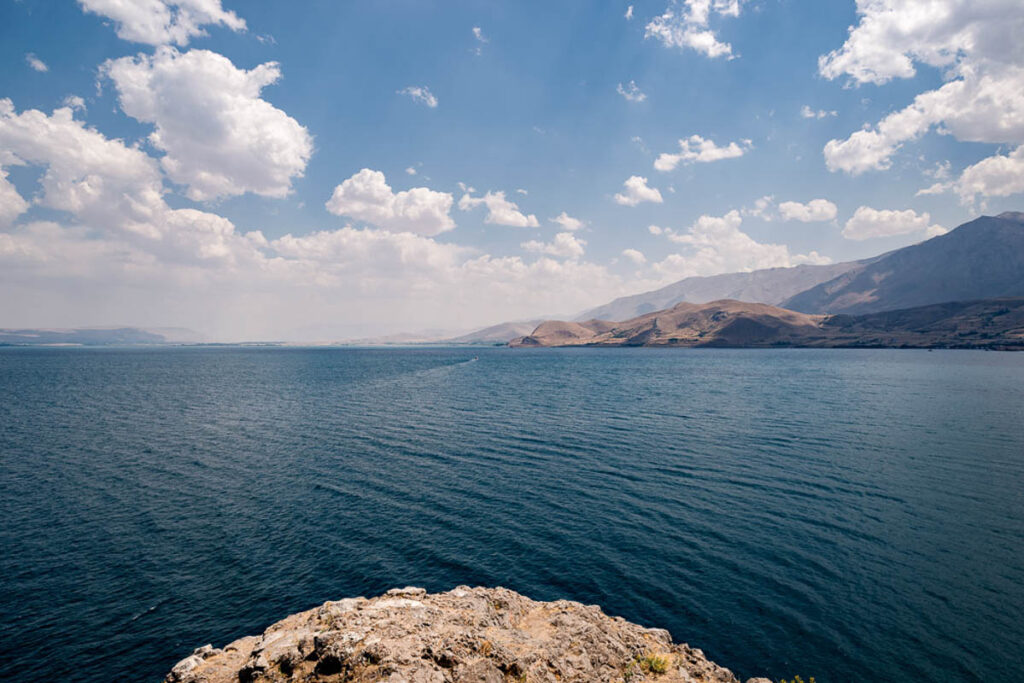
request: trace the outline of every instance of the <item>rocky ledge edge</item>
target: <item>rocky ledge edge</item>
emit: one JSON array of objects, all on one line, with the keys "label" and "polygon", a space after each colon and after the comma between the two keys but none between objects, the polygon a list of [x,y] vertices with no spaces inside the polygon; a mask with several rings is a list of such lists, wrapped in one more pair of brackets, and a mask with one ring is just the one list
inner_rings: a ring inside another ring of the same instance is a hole
[{"label": "rocky ledge edge", "polygon": [[[674,643],[668,631],[643,627],[603,613],[599,607],[569,601],[537,602],[505,588],[461,587],[444,593],[429,594],[422,588],[396,588],[376,598],[353,598],[327,602],[319,607],[290,616],[270,626],[262,635],[241,638],[218,650],[207,644],[177,664],[165,679],[165,683],[344,682],[383,681],[417,683],[470,682],[583,682],[740,683],[732,672],[706,659],[701,650]],[[746,683],[772,683],[759,677]]]}]

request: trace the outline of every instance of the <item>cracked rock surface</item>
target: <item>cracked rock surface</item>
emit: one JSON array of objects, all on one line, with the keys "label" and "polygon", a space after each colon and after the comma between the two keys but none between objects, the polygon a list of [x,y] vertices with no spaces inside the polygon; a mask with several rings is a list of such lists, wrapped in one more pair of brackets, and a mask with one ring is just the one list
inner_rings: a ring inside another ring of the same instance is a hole
[{"label": "cracked rock surface", "polygon": [[377,598],[348,598],[290,616],[270,626],[262,635],[241,638],[220,649],[205,645],[177,664],[165,679],[165,683],[404,682],[414,683],[485,682],[630,682],[740,683],[730,671],[707,660],[701,651],[672,641],[667,630],[646,628],[603,613],[600,608],[569,601],[537,602],[508,589],[460,587],[444,593],[428,594],[421,588],[394,589]]}]

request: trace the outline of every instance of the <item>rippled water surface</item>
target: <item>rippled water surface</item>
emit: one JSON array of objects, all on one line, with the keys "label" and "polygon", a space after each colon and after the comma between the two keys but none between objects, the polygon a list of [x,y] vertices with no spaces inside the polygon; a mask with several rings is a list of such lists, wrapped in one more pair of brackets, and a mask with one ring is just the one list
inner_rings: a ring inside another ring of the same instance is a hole
[{"label": "rippled water surface", "polygon": [[0,359],[0,678],[78,681],[158,681],[173,663],[203,643],[221,644],[328,599],[371,594],[408,583],[439,591],[461,584],[504,585],[539,599],[572,598],[641,623],[665,627],[743,676],[815,676],[819,682],[894,680],[965,681],[1020,680],[1024,669],[1024,354],[838,350],[732,351],[724,350],[210,349],[3,349]]}]

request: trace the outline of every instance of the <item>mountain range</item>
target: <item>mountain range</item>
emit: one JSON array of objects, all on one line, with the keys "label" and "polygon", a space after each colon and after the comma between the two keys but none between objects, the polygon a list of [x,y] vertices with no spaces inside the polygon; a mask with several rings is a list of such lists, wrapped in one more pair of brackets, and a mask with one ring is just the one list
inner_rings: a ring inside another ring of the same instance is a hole
[{"label": "mountain range", "polygon": [[808,314],[764,304],[724,300],[702,304],[680,303],[669,309],[646,314],[623,322],[595,320],[582,322],[548,321],[540,324],[531,334],[511,341],[513,347],[594,346],[762,347],[977,348],[1024,351],[1024,298],[1006,298],[966,302],[952,302],[877,313],[854,315],[845,314],[835,315]]},{"label": "mountain range", "polygon": [[593,319],[626,320],[646,313],[669,308],[680,302],[701,303],[724,299],[765,303],[805,313],[868,313],[944,302],[1024,295],[1024,212],[1007,212],[994,217],[984,216],[964,224],[944,235],[865,260],[818,266],[807,265],[684,279],[657,290],[621,298],[581,313],[574,320],[583,321]]}]

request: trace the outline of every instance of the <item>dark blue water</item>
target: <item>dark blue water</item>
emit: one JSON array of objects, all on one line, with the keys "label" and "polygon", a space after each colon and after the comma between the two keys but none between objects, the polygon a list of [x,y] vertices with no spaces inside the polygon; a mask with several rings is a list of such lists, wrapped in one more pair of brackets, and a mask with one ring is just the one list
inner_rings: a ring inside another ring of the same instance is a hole
[{"label": "dark blue water", "polygon": [[1020,680],[1024,664],[1024,354],[898,351],[224,349],[0,349],[0,678],[76,681],[158,681],[174,662],[205,642],[221,644],[320,602],[410,584],[441,591],[459,584],[505,585],[539,599],[574,598],[644,624],[662,626],[744,676],[815,676],[819,682],[882,680],[975,681]]}]

